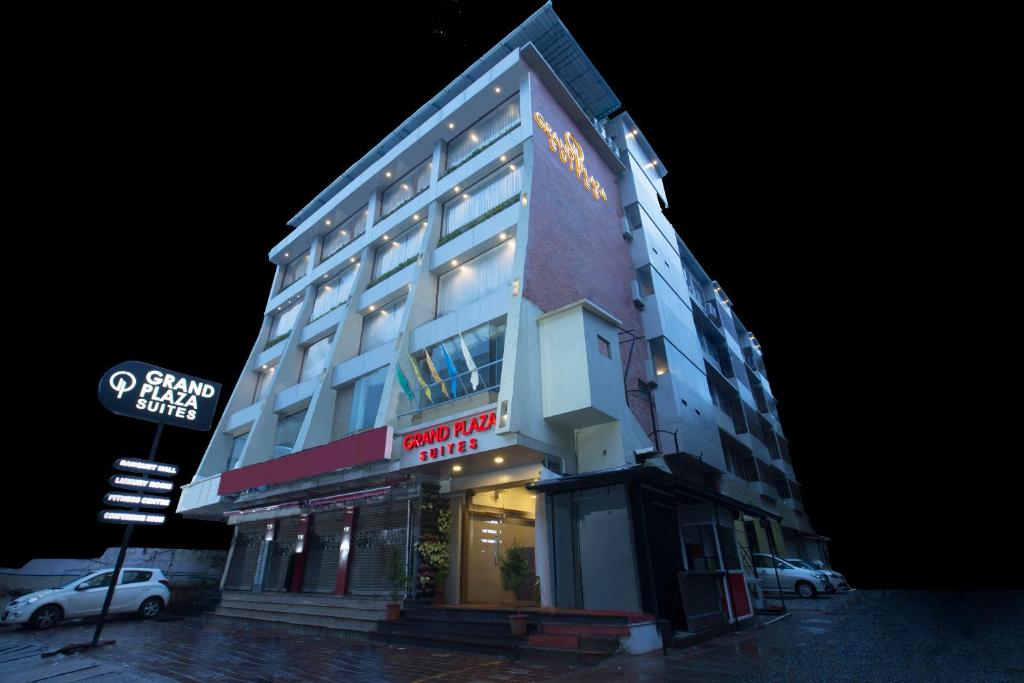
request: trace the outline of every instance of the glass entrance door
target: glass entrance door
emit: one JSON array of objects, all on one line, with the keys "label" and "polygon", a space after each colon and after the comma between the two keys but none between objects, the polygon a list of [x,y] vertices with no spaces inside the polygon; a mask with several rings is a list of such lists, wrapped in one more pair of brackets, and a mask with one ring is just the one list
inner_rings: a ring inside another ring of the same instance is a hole
[{"label": "glass entrance door", "polygon": [[502,555],[515,541],[526,550],[529,563],[535,569],[535,547],[534,520],[522,516],[501,511],[485,511],[474,505],[469,515],[465,561],[466,582],[465,602],[479,604],[495,604],[533,601],[529,586],[523,586],[519,592],[519,598],[515,593],[501,589],[500,564]]}]

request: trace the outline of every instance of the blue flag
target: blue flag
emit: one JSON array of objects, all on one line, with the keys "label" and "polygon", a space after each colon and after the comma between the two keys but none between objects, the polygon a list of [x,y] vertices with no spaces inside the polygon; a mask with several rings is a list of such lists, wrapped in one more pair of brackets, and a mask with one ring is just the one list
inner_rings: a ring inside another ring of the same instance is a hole
[{"label": "blue flag", "polygon": [[451,380],[450,385],[452,398],[457,397],[457,372],[452,359],[443,342],[441,345],[447,369]]}]

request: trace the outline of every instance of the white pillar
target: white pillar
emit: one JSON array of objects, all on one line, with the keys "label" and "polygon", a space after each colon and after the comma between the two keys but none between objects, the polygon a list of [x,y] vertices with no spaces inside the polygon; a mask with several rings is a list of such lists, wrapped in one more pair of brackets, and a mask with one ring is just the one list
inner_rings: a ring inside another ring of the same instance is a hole
[{"label": "white pillar", "polygon": [[535,559],[536,569],[540,584],[541,602],[541,607],[554,607],[554,596],[551,566],[551,554],[550,549],[545,495],[537,492],[535,510]]}]

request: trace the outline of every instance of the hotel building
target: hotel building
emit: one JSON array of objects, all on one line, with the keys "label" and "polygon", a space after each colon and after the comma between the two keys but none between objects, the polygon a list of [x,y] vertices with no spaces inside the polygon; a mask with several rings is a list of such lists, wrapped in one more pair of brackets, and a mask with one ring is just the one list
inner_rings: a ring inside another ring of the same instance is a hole
[{"label": "hotel building", "polygon": [[[256,340],[193,480],[183,487],[177,511],[191,518],[223,521],[235,529],[222,587],[235,593],[312,593],[374,598],[389,593],[386,564],[397,555],[408,572],[407,596],[439,596],[448,605],[538,604],[545,607],[648,613],[690,631],[750,616],[763,588],[749,557],[755,552],[823,559],[824,544],[807,519],[757,337],[742,324],[724,287],[707,274],[664,215],[666,169],[635,122],[548,3],[387,136],[290,220],[291,231],[268,255],[277,268]],[[503,552],[514,545],[524,548],[538,581],[522,590],[503,591],[498,573]],[[450,568],[443,583],[421,543],[446,541]]]}]

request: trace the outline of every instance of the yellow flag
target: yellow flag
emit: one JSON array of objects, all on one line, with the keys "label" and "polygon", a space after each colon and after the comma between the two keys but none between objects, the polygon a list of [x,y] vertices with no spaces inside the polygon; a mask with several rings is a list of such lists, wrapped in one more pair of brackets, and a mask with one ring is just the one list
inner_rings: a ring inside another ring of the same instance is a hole
[{"label": "yellow flag", "polygon": [[432,398],[430,389],[422,376],[416,359],[410,354],[409,356],[414,373],[417,379],[423,388],[427,398],[432,402]]},{"label": "yellow flag", "polygon": [[432,361],[429,351],[426,351],[425,355],[428,368],[432,377],[439,385],[446,398],[450,398],[448,390]]}]

